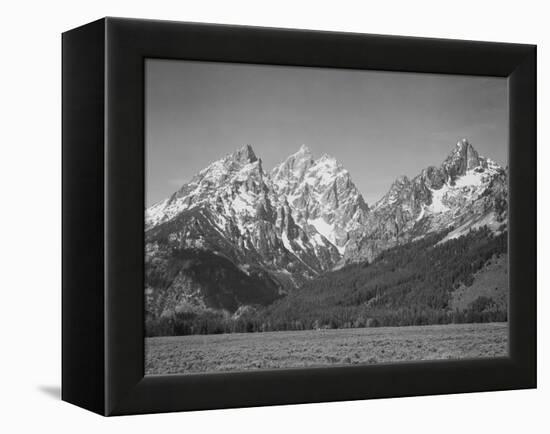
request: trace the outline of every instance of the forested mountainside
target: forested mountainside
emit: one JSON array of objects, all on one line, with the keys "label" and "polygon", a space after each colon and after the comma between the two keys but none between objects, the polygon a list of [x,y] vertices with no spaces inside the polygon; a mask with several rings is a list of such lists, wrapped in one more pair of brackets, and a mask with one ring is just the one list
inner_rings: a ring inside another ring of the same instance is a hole
[{"label": "forested mountainside", "polygon": [[[243,306],[231,315],[228,311],[209,309],[186,309],[169,316],[148,318],[147,335],[171,335],[335,328],[390,326],[499,321],[507,320],[507,279],[502,275],[507,273],[507,231],[496,234],[486,227],[472,230],[458,238],[442,242],[454,228],[385,250],[371,262],[365,261],[348,265],[338,270],[327,272],[303,284],[299,289],[265,306],[259,304]],[[490,289],[476,296],[467,290],[476,285],[477,279],[483,279],[483,287]]]}]

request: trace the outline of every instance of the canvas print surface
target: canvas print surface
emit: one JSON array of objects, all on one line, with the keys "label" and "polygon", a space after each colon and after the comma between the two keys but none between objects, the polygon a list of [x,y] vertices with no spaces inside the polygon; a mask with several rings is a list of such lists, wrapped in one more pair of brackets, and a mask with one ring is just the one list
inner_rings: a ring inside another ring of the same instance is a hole
[{"label": "canvas print surface", "polygon": [[499,78],[147,59],[145,87],[146,103],[145,318],[145,369],[147,375],[201,373],[508,356],[508,262],[507,251],[508,187],[507,150],[508,112],[506,79]]}]

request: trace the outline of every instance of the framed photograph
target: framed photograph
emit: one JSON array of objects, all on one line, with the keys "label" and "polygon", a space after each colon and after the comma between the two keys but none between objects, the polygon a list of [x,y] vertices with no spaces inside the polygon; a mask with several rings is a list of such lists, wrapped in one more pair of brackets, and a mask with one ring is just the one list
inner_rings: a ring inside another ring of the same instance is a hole
[{"label": "framed photograph", "polygon": [[63,399],[103,415],[113,415],[531,388],[536,387],[536,47],[530,45],[431,39],[108,18],[63,33]]}]

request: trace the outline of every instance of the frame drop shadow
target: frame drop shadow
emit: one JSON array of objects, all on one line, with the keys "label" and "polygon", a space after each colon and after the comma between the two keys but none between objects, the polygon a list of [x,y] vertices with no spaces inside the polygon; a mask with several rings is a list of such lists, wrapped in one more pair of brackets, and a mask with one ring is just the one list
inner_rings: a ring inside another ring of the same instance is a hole
[{"label": "frame drop shadow", "polygon": [[57,400],[61,400],[61,387],[58,385],[41,385],[37,387],[38,390],[49,397]]}]

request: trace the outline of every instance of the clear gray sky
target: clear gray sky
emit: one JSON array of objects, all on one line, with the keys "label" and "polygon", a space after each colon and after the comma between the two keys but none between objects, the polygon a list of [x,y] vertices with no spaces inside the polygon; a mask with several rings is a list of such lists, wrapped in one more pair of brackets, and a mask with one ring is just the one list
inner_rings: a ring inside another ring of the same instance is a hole
[{"label": "clear gray sky", "polygon": [[402,175],[413,176],[428,165],[439,165],[460,138],[467,138],[479,152],[503,165],[507,165],[508,108],[506,79],[502,78],[388,72],[165,60],[150,60],[146,62],[146,200],[148,206],[170,195],[202,168],[245,144],[251,145],[268,171],[305,143],[317,157],[326,152],[339,160],[349,171],[368,204],[372,204],[384,194],[396,177]]}]

